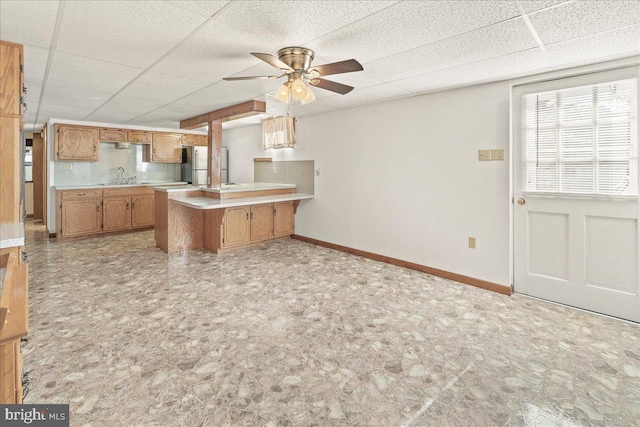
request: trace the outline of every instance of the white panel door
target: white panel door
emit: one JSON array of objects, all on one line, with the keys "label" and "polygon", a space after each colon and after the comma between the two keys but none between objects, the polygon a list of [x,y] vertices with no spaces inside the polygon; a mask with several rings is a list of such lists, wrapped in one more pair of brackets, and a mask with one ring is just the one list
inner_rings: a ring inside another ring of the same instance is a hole
[{"label": "white panel door", "polygon": [[[637,196],[613,197],[591,194],[561,194],[563,181],[572,188],[587,193],[603,178],[593,177],[591,182],[575,166],[577,162],[567,166],[575,153],[576,139],[564,138],[562,124],[551,132],[548,141],[557,141],[557,164],[541,167],[545,160],[543,150],[553,151],[551,142],[545,146],[536,139],[536,171],[538,180],[557,186],[555,191],[530,191],[531,178],[523,168],[527,167],[527,139],[522,133],[528,119],[521,115],[523,99],[517,88],[514,92],[514,153],[513,157],[514,227],[514,287],[517,292],[633,321],[640,322],[640,231],[638,223],[640,208]],[[594,165],[594,175],[599,171],[598,144],[606,144],[606,136],[601,136],[601,142],[593,142],[593,155],[585,155],[585,159],[590,156]],[[637,116],[631,120],[631,130],[637,133]],[[567,148],[574,151],[563,157],[562,151]],[[536,135],[544,135],[544,130],[539,126]],[[594,127],[593,135],[604,132]],[[555,112],[559,118],[563,112]],[[575,179],[584,179],[582,184]],[[578,138],[582,144],[585,139]],[[589,165],[586,160],[581,164]]]}]

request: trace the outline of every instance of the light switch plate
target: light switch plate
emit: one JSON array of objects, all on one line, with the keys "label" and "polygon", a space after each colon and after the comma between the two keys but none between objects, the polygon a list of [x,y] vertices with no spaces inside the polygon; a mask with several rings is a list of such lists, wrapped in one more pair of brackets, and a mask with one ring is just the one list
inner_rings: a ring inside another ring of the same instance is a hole
[{"label": "light switch plate", "polygon": [[476,238],[474,237],[469,237],[468,240],[468,244],[469,248],[476,249]]},{"label": "light switch plate", "polygon": [[495,160],[503,161],[504,159],[504,149],[492,149],[491,152],[491,160],[497,161]]},{"label": "light switch plate", "polygon": [[491,150],[489,149],[485,150],[479,150],[478,153],[478,157],[479,161],[490,161],[491,159]]}]

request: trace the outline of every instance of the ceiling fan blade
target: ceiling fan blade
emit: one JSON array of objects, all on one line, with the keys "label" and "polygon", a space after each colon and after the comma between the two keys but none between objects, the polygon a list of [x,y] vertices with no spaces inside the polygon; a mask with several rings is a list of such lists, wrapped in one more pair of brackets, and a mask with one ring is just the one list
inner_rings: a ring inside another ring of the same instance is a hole
[{"label": "ceiling fan blade", "polygon": [[254,56],[281,70],[288,72],[293,72],[294,70],[290,66],[286,64],[276,57],[270,54],[260,53],[250,53]]},{"label": "ceiling fan blade", "polygon": [[251,80],[270,79],[277,79],[282,76],[240,76],[238,77],[227,77],[223,78],[223,80],[228,81]]},{"label": "ceiling fan blade", "polygon": [[312,67],[309,71],[313,71],[314,70],[323,76],[330,75],[353,72],[358,71],[363,71],[363,67],[357,60],[353,59],[349,59],[344,61],[336,62]]},{"label": "ceiling fan blade", "polygon": [[315,78],[309,81],[312,86],[327,90],[338,93],[343,95],[348,93],[354,89],[354,87],[346,85],[332,81],[319,78]]}]

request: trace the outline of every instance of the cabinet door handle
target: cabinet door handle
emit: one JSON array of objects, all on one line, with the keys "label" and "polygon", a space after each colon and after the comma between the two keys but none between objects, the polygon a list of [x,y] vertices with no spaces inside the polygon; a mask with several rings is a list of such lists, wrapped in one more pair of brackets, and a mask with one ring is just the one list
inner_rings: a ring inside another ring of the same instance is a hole
[{"label": "cabinet door handle", "polygon": [[131,205],[132,210],[135,206],[135,202],[134,201]]},{"label": "cabinet door handle", "polygon": [[84,196],[87,194],[85,193],[77,193],[77,196]]},{"label": "cabinet door handle", "polygon": [[99,212],[100,208],[99,204],[97,207],[96,205],[96,211]]},{"label": "cabinet door handle", "polygon": [[126,204],[126,209],[129,209],[129,203]]},{"label": "cabinet door handle", "polygon": [[246,218],[248,221],[249,217],[249,213],[246,213]]}]

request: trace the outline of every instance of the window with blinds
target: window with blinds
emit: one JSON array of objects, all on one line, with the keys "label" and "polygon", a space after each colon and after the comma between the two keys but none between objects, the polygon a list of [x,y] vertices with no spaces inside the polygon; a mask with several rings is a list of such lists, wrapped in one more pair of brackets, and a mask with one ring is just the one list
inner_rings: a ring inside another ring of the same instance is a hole
[{"label": "window with blinds", "polygon": [[263,149],[295,148],[295,118],[291,117],[275,117],[264,119],[262,122]]},{"label": "window with blinds", "polygon": [[638,101],[638,81],[634,78],[610,82],[522,95],[522,106],[523,190],[529,192],[585,195],[638,196],[638,131],[637,127]]}]

